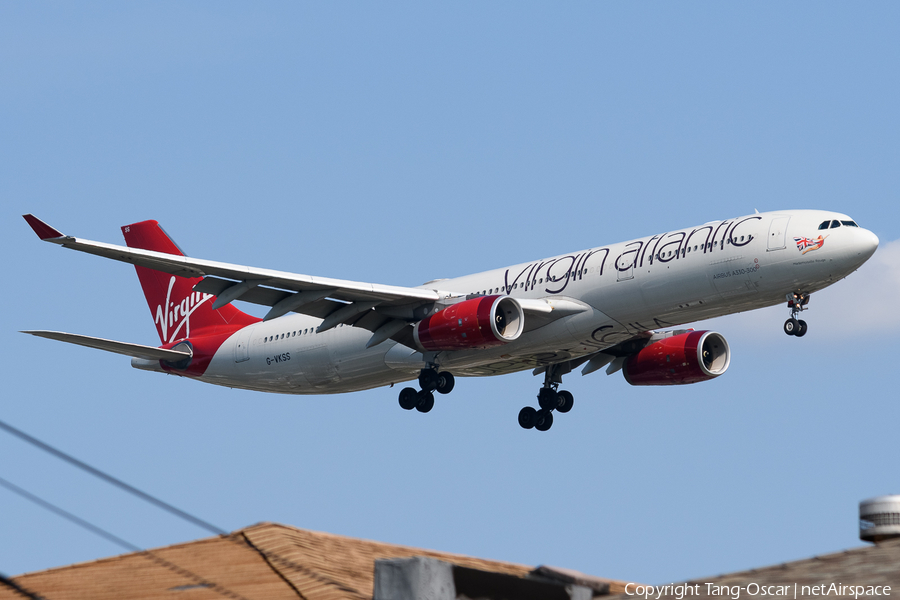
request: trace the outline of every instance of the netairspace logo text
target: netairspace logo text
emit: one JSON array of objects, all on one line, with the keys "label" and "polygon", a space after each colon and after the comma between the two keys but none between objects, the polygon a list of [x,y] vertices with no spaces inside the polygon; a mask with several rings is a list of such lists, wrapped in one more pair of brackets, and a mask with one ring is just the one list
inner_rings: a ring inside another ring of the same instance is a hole
[{"label": "netairspace logo text", "polygon": [[789,598],[829,596],[859,598],[864,597],[891,596],[891,586],[845,585],[841,583],[827,583],[816,585],[785,584],[779,585],[750,583],[744,586],[738,585],[729,586],[711,583],[695,584],[674,584],[659,586],[652,586],[628,583],[625,589],[626,595],[649,599],[673,598],[680,600],[698,595],[727,597],[733,600],[739,600],[743,595],[753,597],[772,597]]}]

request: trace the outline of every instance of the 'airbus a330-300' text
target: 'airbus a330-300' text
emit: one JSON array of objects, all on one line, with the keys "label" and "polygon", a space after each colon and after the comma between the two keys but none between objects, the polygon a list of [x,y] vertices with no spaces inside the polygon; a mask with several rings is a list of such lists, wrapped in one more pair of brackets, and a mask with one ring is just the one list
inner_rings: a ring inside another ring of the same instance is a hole
[{"label": "'airbus a330-300' text", "polygon": [[[66,236],[30,214],[24,217],[44,242],[134,264],[162,344],[156,347],[53,331],[30,331],[26,333],[131,356],[135,368],[174,374],[224,386],[290,394],[330,394],[368,389],[417,379],[418,388],[406,387],[398,394],[401,407],[427,413],[434,406],[434,393],[450,393],[456,377],[497,375],[530,369],[544,377],[536,408],[527,406],[519,412],[519,425],[544,431],[551,427],[554,413],[572,410],[573,394],[559,388],[563,376],[580,366],[584,375],[606,367],[608,375],[620,370],[631,385],[674,385],[700,382],[723,375],[730,363],[730,348],[721,333],[676,328],[686,323],[787,302],[791,317],[783,323],[786,334],[803,337],[808,324],[799,318],[813,293],[835,283],[859,268],[877,250],[878,238],[844,214],[815,210],[790,210],[749,215],[453,279],[436,280],[417,287],[400,287],[295,274],[186,257],[154,220],[122,227],[127,247]],[[244,313],[231,304],[237,300],[271,307],[263,319]]]}]

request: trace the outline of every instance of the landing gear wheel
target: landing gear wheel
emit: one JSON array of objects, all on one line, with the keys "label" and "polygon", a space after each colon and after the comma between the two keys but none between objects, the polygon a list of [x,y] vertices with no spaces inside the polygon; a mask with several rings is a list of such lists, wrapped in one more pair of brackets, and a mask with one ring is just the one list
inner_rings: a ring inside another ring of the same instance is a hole
[{"label": "landing gear wheel", "polygon": [[547,410],[542,410],[537,412],[537,419],[534,426],[538,431],[546,431],[550,429],[553,423],[553,415],[551,411]]},{"label": "landing gear wheel", "polygon": [[796,291],[785,295],[788,301],[787,305],[791,312],[791,317],[784,323],[784,330],[786,334],[798,337],[802,337],[807,333],[808,327],[806,322],[797,318],[802,312],[808,309],[806,305],[809,303],[810,295],[801,291]]},{"label": "landing gear wheel", "polygon": [[450,372],[439,372],[435,390],[441,394],[448,394],[453,390],[455,383],[455,378]]},{"label": "landing gear wheel", "polygon": [[416,407],[418,400],[418,392],[413,388],[409,387],[402,390],[399,395],[399,405],[405,410],[410,410]]},{"label": "landing gear wheel", "polygon": [[422,390],[430,392],[435,390],[437,388],[439,376],[435,370],[428,368],[430,369],[423,369],[418,378],[418,382]]},{"label": "landing gear wheel", "polygon": [[791,335],[796,336],[798,331],[800,327],[798,320],[790,318],[784,322],[784,331],[787,335]]},{"label": "landing gear wheel", "polygon": [[556,410],[561,413],[565,413],[569,412],[572,408],[574,404],[574,398],[572,394],[567,391],[563,390],[558,392],[558,404]]},{"label": "landing gear wheel", "polygon": [[425,391],[423,390],[417,394],[417,402],[415,406],[416,410],[422,413],[427,413],[434,407],[434,395],[429,391]]},{"label": "landing gear wheel", "polygon": [[526,405],[519,413],[518,418],[518,422],[521,427],[525,429],[532,429],[536,424],[538,412],[533,408]]},{"label": "landing gear wheel", "polygon": [[559,397],[557,392],[551,388],[546,387],[540,389],[538,396],[538,402],[541,408],[548,412],[554,409],[556,409],[559,404]]}]

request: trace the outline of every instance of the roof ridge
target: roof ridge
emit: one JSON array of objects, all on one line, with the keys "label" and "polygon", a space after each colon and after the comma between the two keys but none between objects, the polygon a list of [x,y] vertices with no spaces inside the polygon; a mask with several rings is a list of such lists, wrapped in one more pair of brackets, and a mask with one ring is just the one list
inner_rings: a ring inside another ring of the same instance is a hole
[{"label": "roof ridge", "polygon": [[226,539],[228,535],[218,535],[189,541],[122,553],[110,556],[67,564],[34,571],[25,572],[11,577],[12,578],[18,578],[41,574],[52,573],[64,569],[77,569],[86,568],[92,565],[119,560],[125,557],[134,556],[146,553],[152,553],[158,551],[172,549],[200,543],[208,543]]},{"label": "roof ridge", "polygon": [[81,569],[97,564],[118,560],[124,557],[163,550],[176,549],[197,544],[214,542],[219,540],[231,542],[228,538],[247,529],[270,526],[291,529],[295,528],[273,522],[263,521],[228,533],[217,535],[149,548],[145,548],[138,551],[132,551],[99,558],[86,560],[23,573],[12,576],[9,578],[18,578],[50,573],[64,569]]},{"label": "roof ridge", "polygon": [[900,539],[886,540],[873,545],[869,545],[850,548],[829,553],[795,560],[784,561],[780,563],[736,571],[704,578],[693,578],[684,582],[689,583],[700,581],[706,581],[721,577],[736,577],[750,573],[757,574],[762,571],[777,570],[789,570],[798,569],[810,563],[823,562],[840,558],[849,554],[868,554],[879,551],[894,545],[900,546]]},{"label": "roof ridge", "polygon": [[241,534],[248,546],[257,552],[262,557],[264,561],[274,573],[278,575],[287,585],[297,593],[298,597],[304,600],[307,600],[300,590],[294,585],[294,583],[272,564],[272,562],[266,554],[258,548],[256,544],[247,536],[246,532],[241,532]]},{"label": "roof ridge", "polygon": [[[12,581],[38,575],[50,574],[59,571],[69,569],[81,569],[108,562],[135,557],[139,557],[147,560],[182,577],[203,585],[227,597],[235,598],[239,600],[247,600],[244,596],[235,592],[211,579],[202,576],[159,555],[155,551],[165,551],[187,544],[178,544],[151,549],[141,550],[99,559],[55,567],[41,571],[25,573],[8,578]],[[223,536],[217,536],[213,538],[206,538],[188,543],[194,543],[214,541],[232,541]]]},{"label": "roof ridge", "polygon": [[[446,551],[381,541],[327,532],[301,528],[280,523],[268,522],[261,522],[234,532],[239,533],[254,529],[261,530],[280,529],[305,534],[310,534],[322,538],[326,538],[356,542],[363,542],[378,546],[395,548],[412,552],[427,552],[467,560],[472,560],[474,556],[461,553]],[[477,561],[488,562],[535,570],[535,566],[508,561],[478,557]]]},{"label": "roof ridge", "polygon": [[[171,549],[176,549],[197,544],[205,544],[219,541],[234,542],[233,536],[248,532],[273,531],[281,530],[287,533],[291,532],[316,536],[320,538],[342,540],[349,542],[364,542],[375,546],[401,549],[412,553],[421,552],[426,552],[468,561],[475,557],[465,554],[381,541],[303,528],[276,522],[262,521],[235,530],[227,534],[211,536],[172,544],[156,546],[152,548],[143,549],[139,552],[126,552],[110,556],[57,566],[44,569],[17,574],[15,578],[27,577],[38,574],[44,574],[66,569],[80,569],[117,560],[144,552],[152,552]],[[522,568],[534,569],[534,566],[507,561],[478,557],[479,561],[488,562]]]},{"label": "roof ridge", "polygon": [[[300,591],[289,581],[285,575],[275,568],[272,562],[279,563],[304,574],[325,584],[333,586],[345,592],[356,595],[361,598],[367,598],[369,597],[356,589],[347,586],[326,576],[311,568],[301,564],[297,563],[290,559],[282,556],[276,552],[269,552],[251,540],[245,531],[240,532],[246,541],[248,546],[260,554],[274,571],[283,579],[289,582],[291,586],[298,594],[302,598],[304,597]],[[270,563],[270,557],[273,559]]]}]

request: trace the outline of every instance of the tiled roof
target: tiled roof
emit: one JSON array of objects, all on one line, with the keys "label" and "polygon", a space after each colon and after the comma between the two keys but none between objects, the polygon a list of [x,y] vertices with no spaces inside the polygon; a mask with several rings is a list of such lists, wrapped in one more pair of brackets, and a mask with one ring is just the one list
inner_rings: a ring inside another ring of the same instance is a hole
[{"label": "tiled roof", "polygon": [[[262,523],[223,536],[12,577],[20,587],[50,600],[89,600],[171,599],[200,600],[226,598],[255,600],[260,599],[302,598],[307,600],[372,599],[375,559],[424,556],[471,568],[523,577],[533,571],[533,567],[309,531],[272,523]],[[19,593],[0,584],[0,600],[22,597]],[[613,581],[610,592],[615,593],[622,591],[624,583]]]},{"label": "tiled roof", "polygon": [[[849,586],[891,586],[891,595],[896,595],[900,590],[900,539],[893,539],[874,545],[856,548],[845,551],[777,565],[710,577],[691,580],[685,583],[692,585],[699,584],[699,595],[685,596],[690,600],[706,598],[720,599],[733,595],[726,592],[715,595],[715,587],[708,587],[707,583],[717,586],[742,587],[740,598],[754,597],[745,590],[747,585],[754,583],[760,586],[787,586],[789,593],[780,597],[794,598],[794,587],[796,583],[797,598],[816,598],[820,599],[853,598],[853,594],[824,593],[831,584]],[[824,584],[826,588],[815,593],[811,589],[803,594],[803,586],[820,586]],[[634,600],[634,596],[620,595],[619,600]],[[675,594],[663,594],[663,598],[675,598]]]},{"label": "tiled roof", "polygon": [[280,525],[263,525],[246,529],[244,533],[252,544],[269,556],[273,566],[309,600],[331,600],[341,598],[371,598],[374,579],[374,560],[381,558],[401,558],[419,556],[434,558],[462,566],[520,576],[526,576],[533,568],[527,566],[389,544],[291,528]]}]

